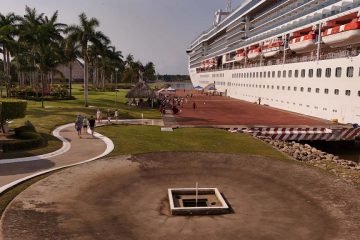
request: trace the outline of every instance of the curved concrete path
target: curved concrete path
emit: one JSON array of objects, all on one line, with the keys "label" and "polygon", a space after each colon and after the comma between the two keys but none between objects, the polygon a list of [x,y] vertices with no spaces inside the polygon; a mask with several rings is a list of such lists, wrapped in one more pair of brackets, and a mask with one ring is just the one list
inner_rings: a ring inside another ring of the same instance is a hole
[{"label": "curved concrete path", "polygon": [[0,193],[13,186],[27,179],[48,171],[58,169],[62,167],[87,161],[96,159],[108,154],[113,150],[113,144],[111,140],[97,133],[94,138],[89,134],[83,134],[81,139],[78,137],[73,124],[67,124],[56,129],[53,134],[59,137],[63,142],[63,147],[55,152],[38,156],[23,158],[0,160]]},{"label": "curved concrete path", "polygon": [[[41,155],[29,157],[9,159],[0,159],[0,194],[9,188],[14,186],[21,182],[41,174],[55,170],[91,161],[102,157],[108,154],[113,150],[114,146],[110,139],[98,133],[95,133],[93,138],[90,134],[83,134],[82,138],[79,139],[75,130],[73,122],[56,128],[52,134],[63,142],[62,148],[53,152]],[[164,124],[162,119],[120,119],[111,121],[112,124],[126,124],[163,126]],[[104,120],[99,126],[105,125],[108,122]]]}]

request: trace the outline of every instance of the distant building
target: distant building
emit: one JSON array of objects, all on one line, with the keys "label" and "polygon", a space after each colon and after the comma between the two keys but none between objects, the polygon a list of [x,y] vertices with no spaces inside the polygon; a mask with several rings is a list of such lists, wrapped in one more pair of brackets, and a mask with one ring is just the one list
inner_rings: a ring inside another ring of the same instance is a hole
[{"label": "distant building", "polygon": [[[72,67],[72,71],[73,81],[76,82],[82,82],[84,78],[84,65],[78,60],[76,60],[71,63]],[[69,69],[69,65],[59,65],[57,68],[57,70],[61,72],[63,76],[62,77],[59,73],[55,74],[54,79],[57,80],[68,80],[70,75]]]}]

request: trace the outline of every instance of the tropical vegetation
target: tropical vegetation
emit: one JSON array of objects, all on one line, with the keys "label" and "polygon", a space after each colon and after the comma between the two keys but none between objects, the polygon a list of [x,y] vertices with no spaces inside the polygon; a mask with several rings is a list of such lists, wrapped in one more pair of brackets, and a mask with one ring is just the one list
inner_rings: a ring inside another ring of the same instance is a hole
[{"label": "tropical vegetation", "polygon": [[[89,83],[94,88],[104,89],[107,84],[115,84],[121,82],[135,83],[139,78],[142,71],[144,80],[152,81],[156,79],[154,63],[150,62],[144,65],[130,54],[124,58],[123,54],[111,44],[111,40],[102,32],[98,30],[100,23],[98,19],[89,17],[84,13],[79,14],[79,23],[68,25],[58,21],[58,10],[48,16],[43,13],[39,13],[36,9],[26,6],[24,16],[18,16],[14,13],[0,14],[0,52],[4,58],[1,62],[3,66],[0,70],[0,97],[15,97],[23,95],[24,90],[35,93],[37,99],[45,100],[46,96],[51,95],[58,76],[65,80],[66,78],[67,95],[72,97],[73,69],[73,63],[77,61],[83,66],[84,70],[83,84],[84,104],[87,108],[88,104]],[[68,73],[59,72],[59,66],[67,66]]]}]

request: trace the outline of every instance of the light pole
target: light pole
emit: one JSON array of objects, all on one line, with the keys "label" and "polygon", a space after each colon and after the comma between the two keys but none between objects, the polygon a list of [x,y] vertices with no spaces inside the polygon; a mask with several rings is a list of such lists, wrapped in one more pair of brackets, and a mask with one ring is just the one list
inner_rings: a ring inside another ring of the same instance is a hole
[{"label": "light pole", "polygon": [[119,68],[116,67],[115,70],[116,74],[115,85],[115,94],[116,92],[115,101],[115,105],[117,108],[117,90],[118,78],[117,74],[118,75]]}]

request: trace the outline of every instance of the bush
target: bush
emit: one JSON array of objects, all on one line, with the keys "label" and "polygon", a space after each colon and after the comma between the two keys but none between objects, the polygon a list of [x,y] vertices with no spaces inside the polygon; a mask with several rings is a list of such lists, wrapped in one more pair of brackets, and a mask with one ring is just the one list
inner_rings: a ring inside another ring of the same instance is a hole
[{"label": "bush", "polygon": [[1,104],[0,117],[0,124],[3,131],[3,127],[7,122],[7,121],[19,118],[21,118],[25,117],[27,105],[27,101],[11,100],[2,100],[0,103]]},{"label": "bush", "polygon": [[25,150],[34,148],[42,146],[44,144],[44,140],[40,134],[35,132],[20,132],[18,136],[20,139],[3,143],[3,151],[5,152],[19,150]]},{"label": "bush", "polygon": [[[53,85],[50,89],[45,89],[44,94],[44,100],[50,101],[55,100],[71,100],[75,99],[74,97],[70,97],[69,94],[68,86],[66,85]],[[29,87],[17,88],[12,90],[11,95],[16,98],[29,100],[40,101],[42,100],[42,89],[38,89],[32,88],[28,86]]]},{"label": "bush", "polygon": [[27,132],[36,132],[36,130],[34,126],[22,126],[14,129],[15,133],[15,136],[18,138],[22,138],[20,137],[22,133]]}]

